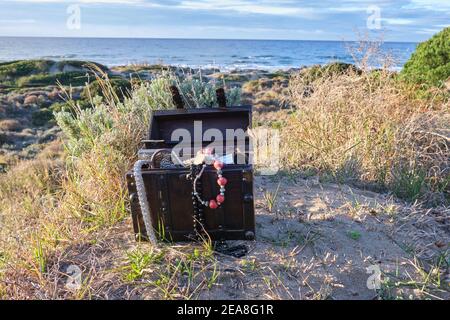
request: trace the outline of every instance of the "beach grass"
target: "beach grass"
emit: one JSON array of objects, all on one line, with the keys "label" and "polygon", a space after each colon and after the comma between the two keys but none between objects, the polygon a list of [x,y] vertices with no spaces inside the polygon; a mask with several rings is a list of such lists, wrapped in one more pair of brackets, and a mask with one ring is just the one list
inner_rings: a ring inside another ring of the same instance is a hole
[{"label": "beach grass", "polygon": [[391,190],[398,196],[411,201],[428,198],[433,201],[437,197],[445,202],[449,200],[447,191],[450,177],[449,167],[450,151],[447,131],[450,126],[449,100],[446,91],[435,91],[432,99],[418,99],[387,70],[374,73],[370,71],[360,73],[349,70],[317,78],[313,81],[300,75],[295,75],[290,82],[290,98],[295,110],[286,120],[282,130],[282,153],[285,166],[302,170],[314,169],[321,174],[330,176],[336,181],[343,183],[350,182],[371,185],[382,190]]}]

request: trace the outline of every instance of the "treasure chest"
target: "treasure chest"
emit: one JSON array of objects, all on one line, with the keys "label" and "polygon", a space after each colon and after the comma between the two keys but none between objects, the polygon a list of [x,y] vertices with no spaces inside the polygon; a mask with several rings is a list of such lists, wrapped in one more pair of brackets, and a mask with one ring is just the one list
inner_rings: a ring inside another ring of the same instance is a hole
[{"label": "treasure chest", "polygon": [[174,102],[178,105],[178,109],[154,111],[151,117],[148,139],[144,140],[139,151],[139,159],[132,170],[127,173],[126,178],[129,192],[134,232],[138,239],[176,241],[190,241],[205,238],[213,241],[232,240],[253,240],[255,236],[255,219],[254,212],[252,150],[248,131],[251,127],[251,106],[226,106],[223,100],[219,102],[220,108],[184,108],[174,94]]}]

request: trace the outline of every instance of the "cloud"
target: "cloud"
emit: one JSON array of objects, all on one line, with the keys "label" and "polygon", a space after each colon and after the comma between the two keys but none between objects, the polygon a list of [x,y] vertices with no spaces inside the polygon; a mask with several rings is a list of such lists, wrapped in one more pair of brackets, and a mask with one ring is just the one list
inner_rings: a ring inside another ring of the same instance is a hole
[{"label": "cloud", "polygon": [[433,28],[423,28],[421,29],[416,31],[417,34],[424,34],[428,35],[435,34],[441,31],[441,29]]},{"label": "cloud", "polygon": [[392,25],[409,25],[414,23],[414,20],[410,19],[400,18],[382,18],[381,20],[387,24]]},{"label": "cloud", "polygon": [[79,3],[98,4],[96,3],[105,4],[139,4],[148,3],[147,1],[143,0],[75,0],[77,1],[69,0],[6,0],[6,2],[17,2],[38,3],[67,3],[74,4]]},{"label": "cloud", "polygon": [[276,4],[278,2],[259,1],[237,0],[227,0],[229,1],[221,0],[182,0],[176,7],[184,9],[195,10],[222,11],[233,11],[238,13],[247,14],[280,15],[278,16],[295,16],[307,18],[312,18],[316,17],[316,10],[309,7],[303,7],[291,1],[280,1]]},{"label": "cloud", "polygon": [[[326,1],[314,2],[299,0],[280,0],[276,1],[262,0],[169,0],[165,1],[161,0],[7,0],[4,2],[29,3],[51,3],[72,4],[76,3],[85,4],[110,4],[161,8],[172,9],[179,9],[203,11],[230,11],[242,14],[277,15],[280,16],[296,16],[306,18],[315,18],[327,13],[352,13],[365,12],[369,6],[374,4],[374,0],[345,0],[337,2],[333,1]],[[375,4],[384,10],[399,10],[404,9],[437,11],[450,13],[450,1],[438,0],[402,0],[398,1],[384,0],[378,0]]]},{"label": "cloud", "polygon": [[36,20],[32,19],[0,19],[0,24],[31,24],[36,23]]},{"label": "cloud", "polygon": [[[96,36],[98,30],[102,35],[115,36],[119,33],[128,37],[136,37],[138,32],[149,37],[163,36],[168,37],[203,37],[210,36],[222,38],[239,37],[309,39],[314,38],[342,40],[355,37],[355,30],[366,27],[367,19],[371,17],[370,6],[375,5],[380,8],[380,16],[383,26],[390,30],[385,39],[396,41],[423,39],[427,35],[445,27],[450,14],[450,0],[330,0],[318,1],[296,0],[135,0],[5,0],[0,2],[4,19],[11,19],[9,30],[7,20],[1,21],[0,34],[24,34],[29,33],[46,35],[55,33],[59,26],[65,26],[66,17],[64,7],[70,4],[81,4],[82,11],[83,35]],[[35,24],[26,23],[24,19],[37,19]],[[19,21],[23,21],[23,27],[18,26]],[[201,30],[209,30],[207,34]]]},{"label": "cloud", "polygon": [[356,6],[342,6],[340,7],[334,7],[326,8],[325,10],[330,12],[343,13],[365,12],[366,12],[368,7]]},{"label": "cloud", "polygon": [[433,11],[441,11],[445,12],[450,13],[450,2],[446,0],[411,0],[409,4],[406,7],[414,9],[425,9]]},{"label": "cloud", "polygon": [[230,11],[242,14],[276,15],[281,16],[294,16],[306,18],[314,18],[320,10],[317,8],[308,7],[300,5],[297,1],[284,0],[278,1],[256,0],[185,0],[159,1],[137,0],[46,0],[10,0],[9,2],[47,3],[66,3],[71,4],[75,3],[84,4],[109,4],[132,5],[146,7],[156,7],[168,9],[178,9],[198,11]]}]

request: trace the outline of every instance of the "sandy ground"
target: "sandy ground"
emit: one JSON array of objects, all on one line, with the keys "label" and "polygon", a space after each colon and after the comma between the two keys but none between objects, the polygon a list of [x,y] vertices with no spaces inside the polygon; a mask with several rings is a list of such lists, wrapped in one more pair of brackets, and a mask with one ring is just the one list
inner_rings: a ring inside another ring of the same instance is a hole
[{"label": "sandy ground", "polygon": [[[130,218],[117,226],[103,232],[97,239],[105,239],[91,244],[74,244],[53,261],[47,277],[46,286],[54,284],[53,288],[40,288],[38,283],[22,279],[22,284],[33,287],[39,298],[148,299],[388,299],[450,299],[449,287],[448,252],[450,240],[450,213],[448,209],[425,209],[397,202],[388,196],[336,184],[320,183],[317,178],[304,179],[292,177],[286,178],[256,177],[257,242],[244,242],[249,248],[249,253],[241,259],[215,254],[215,263],[195,264],[192,269],[196,275],[191,279],[185,272],[171,274],[167,272],[169,293],[163,291],[160,284],[166,260],[158,265],[150,265],[142,270],[142,277],[133,281],[124,281],[124,275],[129,268],[127,253],[132,252],[138,247],[143,252],[152,250],[149,244],[137,244],[132,235]],[[84,285],[82,291],[67,290],[67,267],[72,264],[79,266],[83,273]],[[192,252],[193,245],[176,244],[171,246],[165,245],[163,249],[172,262],[183,252]],[[270,213],[266,204],[267,191],[273,192],[280,186],[274,207]],[[368,287],[368,280],[379,279],[375,289]],[[217,279],[210,285],[205,285],[213,273],[217,273]]]}]

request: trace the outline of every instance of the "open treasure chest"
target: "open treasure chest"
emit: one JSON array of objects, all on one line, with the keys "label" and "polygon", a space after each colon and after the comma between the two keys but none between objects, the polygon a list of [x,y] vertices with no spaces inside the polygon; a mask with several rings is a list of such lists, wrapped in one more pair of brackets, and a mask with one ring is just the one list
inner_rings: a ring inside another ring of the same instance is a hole
[{"label": "open treasure chest", "polygon": [[254,212],[252,150],[248,131],[251,127],[251,106],[226,106],[223,91],[218,90],[219,108],[185,109],[174,93],[174,100],[178,109],[154,111],[151,118],[148,140],[144,140],[139,151],[139,159],[126,176],[130,199],[134,231],[138,239],[176,241],[190,241],[207,238],[213,241],[232,240],[253,240],[255,236],[255,219]]}]

